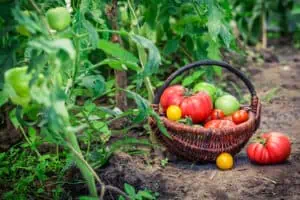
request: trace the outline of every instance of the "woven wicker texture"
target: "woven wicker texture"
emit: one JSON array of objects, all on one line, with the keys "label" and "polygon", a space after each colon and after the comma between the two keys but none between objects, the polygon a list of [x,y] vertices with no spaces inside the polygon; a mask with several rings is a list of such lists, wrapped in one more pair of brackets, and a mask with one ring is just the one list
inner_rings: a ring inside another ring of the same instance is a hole
[{"label": "woven wicker texture", "polygon": [[[157,137],[167,148],[171,152],[182,158],[193,161],[215,161],[218,155],[223,152],[227,152],[234,155],[240,151],[252,136],[259,126],[261,113],[261,105],[255,91],[254,87],[247,77],[239,71],[228,64],[223,62],[213,61],[199,61],[183,67],[171,74],[162,87],[158,91],[156,94],[153,106],[154,110],[161,116],[161,119],[167,129],[171,139],[162,134],[156,125],[156,121],[152,118],[149,119],[150,125],[153,131]],[[159,101],[163,92],[177,76],[181,74],[185,71],[193,68],[207,66],[213,66],[217,65],[226,69],[235,74],[245,83],[251,94],[251,105],[243,108],[249,111],[249,117],[248,121],[234,127],[218,129],[209,129],[197,126],[191,126],[169,120],[161,112],[159,108]]]}]

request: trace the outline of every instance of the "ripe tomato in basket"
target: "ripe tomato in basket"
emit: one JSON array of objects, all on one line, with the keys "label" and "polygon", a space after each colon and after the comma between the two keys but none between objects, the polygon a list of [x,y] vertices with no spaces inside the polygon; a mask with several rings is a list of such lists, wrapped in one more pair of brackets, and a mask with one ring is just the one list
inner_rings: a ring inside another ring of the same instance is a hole
[{"label": "ripe tomato in basket", "polygon": [[239,124],[244,122],[248,120],[249,116],[248,117],[248,112],[244,110],[238,110],[240,111],[236,111],[234,114],[233,112],[232,119],[235,124]]},{"label": "ripe tomato in basket", "polygon": [[180,105],[182,112],[183,117],[189,117],[192,119],[193,123],[198,123],[203,121],[207,119],[211,113],[213,108],[213,104],[209,95],[205,92],[198,92],[197,94],[190,96],[184,97]]},{"label": "ripe tomato in basket", "polygon": [[168,107],[172,105],[177,105],[178,107],[181,103],[184,97],[185,92],[186,94],[186,90],[183,86],[179,85],[174,85],[165,89],[160,99],[160,104],[162,107],[164,111],[166,111]]},{"label": "ripe tomato in basket", "polygon": [[233,121],[228,120],[212,120],[208,122],[203,126],[206,128],[217,128],[232,127],[236,125],[232,122]]},{"label": "ripe tomato in basket", "polygon": [[198,123],[203,121],[208,118],[211,113],[213,109],[213,104],[211,99],[209,95],[205,92],[199,92],[195,94],[189,95],[186,89],[183,87],[179,85],[175,85],[167,88],[163,93],[160,99],[160,103],[164,111],[171,105],[175,105],[179,106],[182,112],[182,116],[185,117],[189,117],[192,119],[193,123]]},{"label": "ripe tomato in basket", "polygon": [[291,144],[289,138],[283,134],[278,132],[268,132],[270,133],[265,133],[260,136],[257,140],[250,144],[247,148],[247,154],[250,160],[253,162],[260,164],[275,164],[284,162],[289,156],[291,152]]},{"label": "ripe tomato in basket", "polygon": [[223,117],[225,116],[223,111],[219,109],[214,109],[212,113],[211,114],[211,119],[213,120],[225,118]]}]

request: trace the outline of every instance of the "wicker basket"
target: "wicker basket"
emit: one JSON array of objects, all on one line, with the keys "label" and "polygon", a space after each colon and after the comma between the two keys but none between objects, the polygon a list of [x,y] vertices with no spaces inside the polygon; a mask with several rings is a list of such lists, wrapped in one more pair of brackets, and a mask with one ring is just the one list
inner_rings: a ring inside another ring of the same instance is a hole
[{"label": "wicker basket", "polygon": [[[253,85],[245,75],[238,70],[226,63],[217,61],[206,60],[204,61],[199,61],[185,66],[179,69],[170,75],[161,88],[159,88],[155,96],[153,107],[156,112],[161,116],[161,119],[171,137],[171,139],[162,134],[158,128],[154,119],[150,117],[149,122],[153,131],[157,137],[167,148],[171,152],[182,158],[193,161],[200,161],[204,162],[209,161],[215,161],[218,155],[223,152],[227,152],[234,155],[242,149],[260,125],[261,105],[257,96]],[[251,94],[251,106],[244,106],[243,109],[249,110],[249,117],[248,121],[233,127],[218,129],[214,129],[187,125],[169,120],[166,118],[160,110],[159,105],[160,98],[163,92],[177,76],[188,70],[198,67],[202,67],[205,66],[219,66],[228,70],[236,75],[245,83]]]}]

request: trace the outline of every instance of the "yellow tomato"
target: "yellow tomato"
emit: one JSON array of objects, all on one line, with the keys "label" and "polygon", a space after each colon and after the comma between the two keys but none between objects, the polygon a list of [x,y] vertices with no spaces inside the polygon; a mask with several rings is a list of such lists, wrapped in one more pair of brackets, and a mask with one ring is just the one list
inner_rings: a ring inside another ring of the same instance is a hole
[{"label": "yellow tomato", "polygon": [[167,117],[169,120],[176,121],[180,119],[182,115],[181,109],[177,106],[176,105],[172,105],[168,107],[167,110]]},{"label": "yellow tomato", "polygon": [[218,168],[223,170],[227,170],[232,168],[233,166],[233,157],[228,153],[221,153],[217,158],[216,163]]}]

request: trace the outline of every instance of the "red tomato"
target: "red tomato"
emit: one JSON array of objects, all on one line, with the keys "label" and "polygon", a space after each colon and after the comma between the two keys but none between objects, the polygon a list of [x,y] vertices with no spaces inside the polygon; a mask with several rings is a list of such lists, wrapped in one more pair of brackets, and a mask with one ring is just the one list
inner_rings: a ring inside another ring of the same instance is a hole
[{"label": "red tomato", "polygon": [[240,111],[236,111],[232,116],[232,119],[235,124],[239,124],[244,122],[248,120],[249,116],[248,117],[248,112],[244,110],[238,110]]},{"label": "red tomato", "polygon": [[183,86],[179,85],[173,85],[164,90],[164,91],[160,99],[160,104],[165,112],[170,105],[175,105],[179,106],[183,99],[185,94],[186,90]]},{"label": "red tomato", "polygon": [[212,115],[210,115],[212,120],[221,119],[225,117],[223,116],[225,116],[223,111],[219,109],[214,109],[211,114]]},{"label": "red tomato", "polygon": [[206,128],[217,128],[232,127],[236,125],[232,122],[233,121],[226,120],[212,120],[208,122],[203,126]]},{"label": "red tomato", "polygon": [[199,92],[196,94],[188,97],[184,97],[180,105],[183,117],[189,117],[192,119],[193,123],[198,123],[203,121],[208,118],[211,113],[213,108],[213,104],[209,95],[205,92]]},{"label": "red tomato", "polygon": [[250,160],[253,162],[260,164],[272,164],[281,163],[285,161],[289,156],[291,151],[291,144],[288,137],[281,133],[277,132],[268,132],[270,133],[266,133],[262,134],[258,141],[255,142],[250,144],[247,148],[247,154]]}]

